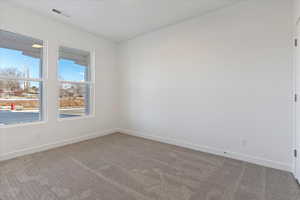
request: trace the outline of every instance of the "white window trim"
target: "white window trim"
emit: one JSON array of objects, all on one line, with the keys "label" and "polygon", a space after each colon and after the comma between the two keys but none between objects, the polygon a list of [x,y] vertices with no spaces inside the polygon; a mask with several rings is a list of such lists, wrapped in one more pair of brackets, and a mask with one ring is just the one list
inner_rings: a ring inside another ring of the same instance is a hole
[{"label": "white window trim", "polygon": [[[95,74],[96,54],[96,50],[87,48],[73,46],[73,45],[62,43],[60,43],[57,47],[57,60],[56,64],[57,74],[57,110],[57,121],[60,122],[76,120],[82,120],[86,119],[95,118],[95,90],[96,92],[95,85]],[[89,114],[87,115],[77,116],[65,118],[60,118],[60,110],[59,112],[60,106],[59,96],[60,90],[60,85],[61,83],[88,84],[90,85],[89,90],[90,88],[89,108]],[[90,56],[90,65],[89,67],[90,79],[91,80],[82,82],[80,81],[70,81],[60,80],[59,77],[59,48],[62,47],[77,49],[89,52]]]},{"label": "white window trim", "polygon": [[[0,79],[5,80],[10,80],[29,81],[40,82],[42,83],[42,87],[40,87],[40,120],[31,122],[24,122],[9,124],[0,124],[0,128],[10,128],[28,126],[39,125],[46,124],[48,121],[48,115],[47,98],[47,89],[48,69],[48,41],[47,41],[43,39],[37,39],[43,41],[42,61],[42,65],[40,68],[40,73],[41,78],[28,78],[16,77],[4,76],[0,76]],[[30,37],[35,38],[35,36],[30,36],[15,32],[11,32],[13,33],[22,35],[26,37]]]},{"label": "white window trim", "polygon": [[27,122],[18,123],[10,124],[1,124],[0,127],[5,129],[12,128],[22,127],[31,126],[35,126],[48,124],[46,123],[49,121],[45,120],[39,120],[41,121]]}]

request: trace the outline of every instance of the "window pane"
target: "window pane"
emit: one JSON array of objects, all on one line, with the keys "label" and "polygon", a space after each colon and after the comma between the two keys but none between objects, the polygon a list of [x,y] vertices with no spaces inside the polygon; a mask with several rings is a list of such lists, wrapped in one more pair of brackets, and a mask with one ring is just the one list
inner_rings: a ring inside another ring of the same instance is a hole
[{"label": "window pane", "polygon": [[90,94],[90,83],[89,85],[90,77],[90,56],[89,52],[84,51],[65,47],[60,47],[59,52],[59,80],[61,81],[60,90],[60,97],[59,101],[60,107],[59,111],[60,113],[60,118],[64,118],[71,117],[81,116],[90,114],[89,110]]},{"label": "window pane", "polygon": [[41,68],[43,45],[42,41],[31,38],[17,34],[0,30],[0,76],[11,76],[21,78],[35,78],[37,79],[41,77]]},{"label": "window pane", "polygon": [[60,47],[59,54],[59,80],[69,81],[80,82],[88,81],[89,79],[89,63],[90,57],[88,52],[83,51],[64,47]]},{"label": "window pane", "polygon": [[63,118],[81,116],[89,114],[89,109],[88,102],[89,96],[88,98],[89,90],[89,84],[76,84],[62,83],[60,87],[60,97],[59,101],[60,107],[60,117]]},{"label": "window pane", "polygon": [[87,73],[86,75],[87,70],[85,66],[79,65],[77,64],[73,61],[72,60],[60,59],[59,62],[59,80],[79,82],[87,81]]},{"label": "window pane", "polygon": [[[41,89],[42,87],[43,41],[11,32],[0,30],[0,124],[11,124],[38,121],[42,119],[42,114]],[[38,79],[35,81],[31,79]]]},{"label": "window pane", "polygon": [[0,124],[11,124],[18,123],[39,121],[41,119],[40,98],[40,94],[41,82],[28,81],[8,80],[0,80]]}]

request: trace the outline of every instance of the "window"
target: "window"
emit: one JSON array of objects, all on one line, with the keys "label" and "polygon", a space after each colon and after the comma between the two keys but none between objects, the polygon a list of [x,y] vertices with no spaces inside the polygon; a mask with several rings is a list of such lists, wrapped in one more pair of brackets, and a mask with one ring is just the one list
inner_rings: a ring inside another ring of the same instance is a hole
[{"label": "window", "polygon": [[90,53],[85,51],[63,47],[59,47],[59,53],[58,72],[60,85],[59,94],[59,118],[68,118],[72,117],[85,116],[90,114],[91,79],[90,60]]},{"label": "window", "polygon": [[42,98],[43,78],[42,74],[43,56],[43,41],[35,39],[18,34],[0,30],[0,124],[4,125],[31,122],[42,120],[42,103],[43,105]]}]

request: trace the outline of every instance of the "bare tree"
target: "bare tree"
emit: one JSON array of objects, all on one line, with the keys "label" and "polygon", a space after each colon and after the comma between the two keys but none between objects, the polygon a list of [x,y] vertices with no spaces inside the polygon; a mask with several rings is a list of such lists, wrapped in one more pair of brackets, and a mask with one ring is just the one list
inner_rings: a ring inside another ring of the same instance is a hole
[{"label": "bare tree", "polygon": [[[9,79],[7,80],[0,80],[0,88],[6,90],[13,91],[20,90],[21,88],[20,84],[18,80]],[[10,77],[14,77],[17,78],[22,77],[23,73],[21,71],[16,68],[1,68],[0,71],[0,76]]]}]

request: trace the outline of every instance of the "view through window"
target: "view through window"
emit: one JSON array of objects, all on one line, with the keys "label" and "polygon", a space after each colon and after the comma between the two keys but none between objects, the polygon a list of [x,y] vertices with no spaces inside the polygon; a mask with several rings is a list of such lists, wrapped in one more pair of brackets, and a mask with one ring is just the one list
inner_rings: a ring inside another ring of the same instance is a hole
[{"label": "view through window", "polygon": [[42,120],[42,89],[43,81],[42,77],[43,49],[43,41],[6,31],[0,30],[0,124],[10,124],[30,122],[38,121]]},{"label": "view through window", "polygon": [[90,93],[91,89],[90,74],[90,53],[85,51],[64,47],[60,47],[59,52],[59,79],[60,83],[59,100],[59,108],[60,118],[67,118],[81,116],[90,115]]}]

